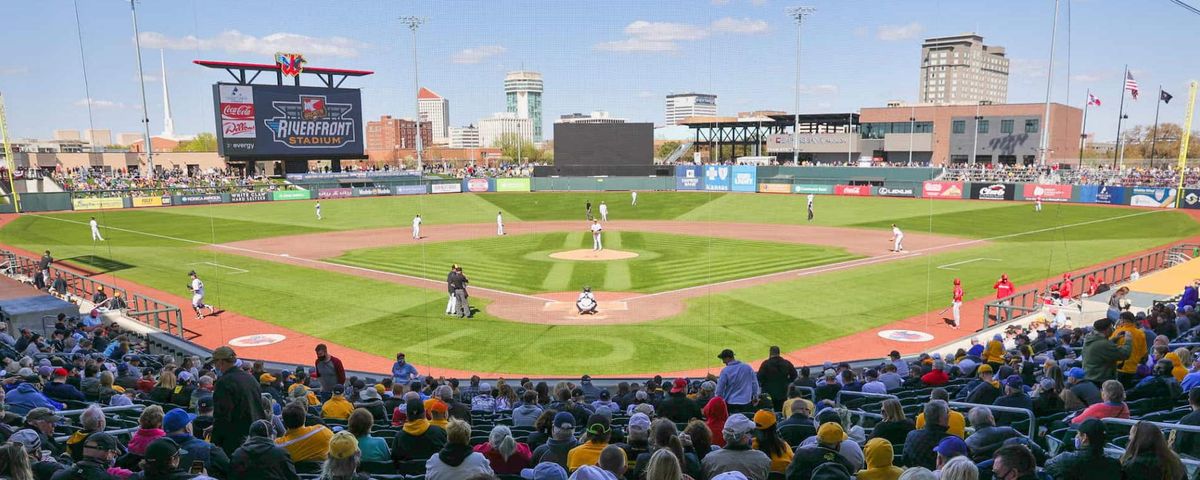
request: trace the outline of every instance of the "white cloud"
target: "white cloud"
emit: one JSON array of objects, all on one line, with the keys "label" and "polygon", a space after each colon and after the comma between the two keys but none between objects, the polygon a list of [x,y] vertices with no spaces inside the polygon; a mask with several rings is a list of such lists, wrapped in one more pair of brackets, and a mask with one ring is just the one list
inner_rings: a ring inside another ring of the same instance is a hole
[{"label": "white cloud", "polygon": [[919,22],[912,22],[905,25],[883,25],[878,27],[876,34],[878,39],[886,41],[894,41],[910,39],[918,36],[924,31],[924,27]]},{"label": "white cloud", "polygon": [[703,28],[688,24],[665,22],[651,22],[639,20],[630,24],[624,29],[625,33],[634,38],[651,41],[676,41],[683,40],[687,41],[705,38],[709,34]]},{"label": "white cloud", "polygon": [[0,66],[0,76],[6,76],[23,75],[29,73],[28,67],[20,66]]},{"label": "white cloud", "polygon": [[451,62],[458,64],[477,64],[490,57],[502,54],[508,50],[504,47],[499,45],[485,45],[461,50],[451,55]]},{"label": "white cloud", "polygon": [[222,50],[228,53],[250,53],[270,57],[276,52],[298,52],[310,57],[357,57],[362,49],[369,47],[366,43],[341,36],[321,37],[312,37],[295,33],[279,32],[260,37],[242,33],[236,30],[227,30],[212,37],[200,38],[190,35],[182,37],[172,37],[156,32],[144,32],[140,34],[140,39],[144,47],[178,50]]},{"label": "white cloud", "polygon": [[[91,107],[97,109],[122,109],[131,108],[131,106],[122,102],[100,99],[91,99]],[[73,102],[73,105],[81,107],[88,107],[88,99],[84,98]]]},{"label": "white cloud", "polygon": [[767,32],[769,27],[766,21],[747,18],[737,19],[730,17],[726,17],[714,21],[711,26],[712,31],[717,32],[739,34],[758,34]]},{"label": "white cloud", "polygon": [[675,42],[667,41],[655,41],[636,38],[629,38],[631,39],[598,43],[593,47],[597,50],[623,52],[666,52],[677,51],[679,47]]}]

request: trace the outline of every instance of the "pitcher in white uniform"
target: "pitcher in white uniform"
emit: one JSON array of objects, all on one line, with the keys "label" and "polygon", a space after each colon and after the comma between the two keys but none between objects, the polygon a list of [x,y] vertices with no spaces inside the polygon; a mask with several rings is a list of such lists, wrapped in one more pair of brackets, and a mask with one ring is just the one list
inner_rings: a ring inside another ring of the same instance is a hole
[{"label": "pitcher in white uniform", "polygon": [[608,221],[607,216],[608,212],[608,208],[605,202],[602,201],[599,206],[599,211],[601,216],[601,220],[606,222]]},{"label": "pitcher in white uniform", "polygon": [[89,223],[91,231],[92,241],[104,241],[98,228],[98,223],[95,218],[96,217],[91,217]]},{"label": "pitcher in white uniform", "polygon": [[590,228],[593,238],[593,251],[598,251],[602,250],[601,236],[602,228],[599,222],[594,219]]},{"label": "pitcher in white uniform", "polygon": [[502,212],[498,212],[496,219],[497,229],[497,236],[501,236],[505,235],[503,221]]},{"label": "pitcher in white uniform", "polygon": [[902,242],[904,235],[902,231],[898,228],[896,224],[892,224],[892,231],[893,235],[892,239],[893,243],[893,252],[899,252],[903,251],[903,247]]},{"label": "pitcher in white uniform", "polygon": [[412,221],[412,239],[420,239],[420,230],[422,221],[421,217],[418,213]]}]

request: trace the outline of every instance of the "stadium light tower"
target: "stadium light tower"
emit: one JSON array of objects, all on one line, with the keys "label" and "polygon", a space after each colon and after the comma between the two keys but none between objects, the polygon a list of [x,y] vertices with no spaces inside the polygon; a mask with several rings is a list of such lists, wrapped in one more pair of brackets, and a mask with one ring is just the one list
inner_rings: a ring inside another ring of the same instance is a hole
[{"label": "stadium light tower", "polygon": [[798,6],[796,7],[788,7],[786,10],[787,14],[794,19],[797,25],[796,62],[794,120],[794,127],[792,147],[793,147],[793,163],[798,165],[798,148],[799,120],[800,100],[801,44],[802,22],[805,17],[812,14],[816,11],[816,7],[806,6]]},{"label": "stadium light tower", "polygon": [[418,70],[417,45],[417,31],[421,25],[425,22],[425,18],[414,16],[404,16],[399,18],[400,22],[411,30],[413,39],[414,92],[415,112],[414,122],[415,130],[416,164],[419,179],[423,181],[422,141],[420,127],[420,106],[419,94],[420,90]]},{"label": "stadium light tower", "polygon": [[[141,54],[139,32],[137,24],[136,5],[136,0],[130,0],[132,19],[132,23],[134,32],[139,84],[141,90],[142,102],[142,121],[144,128],[145,147],[147,155],[148,178],[154,178],[154,174],[153,147],[152,146],[148,113],[147,101]],[[89,105],[92,100],[88,99]]]}]

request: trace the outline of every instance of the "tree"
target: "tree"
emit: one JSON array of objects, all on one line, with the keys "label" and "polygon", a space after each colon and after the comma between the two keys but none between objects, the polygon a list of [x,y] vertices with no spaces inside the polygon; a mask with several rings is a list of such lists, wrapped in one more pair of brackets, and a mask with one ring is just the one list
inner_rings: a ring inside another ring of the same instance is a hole
[{"label": "tree", "polygon": [[[527,140],[521,139],[517,134],[510,133],[503,134],[495,140],[492,146],[501,149],[503,157],[515,162],[519,157],[522,162],[542,162],[549,158],[553,158],[552,153],[547,153],[546,150],[538,149],[535,143]],[[520,148],[520,154],[518,157],[518,145]]]},{"label": "tree", "polygon": [[666,141],[659,145],[655,157],[660,160],[665,159],[673,153],[682,143],[678,141]]},{"label": "tree", "polygon": [[174,150],[177,152],[212,152],[217,151],[217,145],[215,135],[211,133],[199,133],[194,139],[180,142]]}]

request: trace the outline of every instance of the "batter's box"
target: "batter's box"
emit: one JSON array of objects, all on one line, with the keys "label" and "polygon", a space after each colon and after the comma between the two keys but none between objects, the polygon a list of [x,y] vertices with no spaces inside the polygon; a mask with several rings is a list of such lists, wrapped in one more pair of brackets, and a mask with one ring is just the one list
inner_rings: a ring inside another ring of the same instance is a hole
[{"label": "batter's box", "polygon": [[[543,311],[552,312],[561,312],[578,313],[578,309],[575,302],[548,301],[544,304]],[[608,311],[628,311],[627,303],[623,301],[599,301],[597,310],[601,313]]]}]

